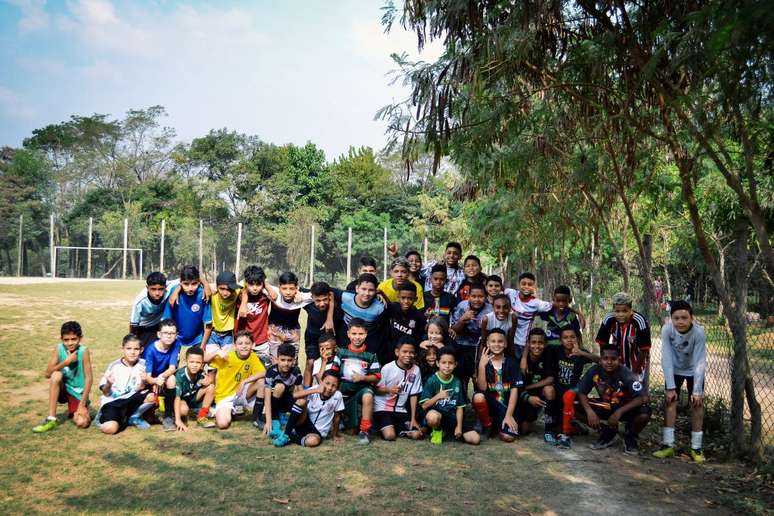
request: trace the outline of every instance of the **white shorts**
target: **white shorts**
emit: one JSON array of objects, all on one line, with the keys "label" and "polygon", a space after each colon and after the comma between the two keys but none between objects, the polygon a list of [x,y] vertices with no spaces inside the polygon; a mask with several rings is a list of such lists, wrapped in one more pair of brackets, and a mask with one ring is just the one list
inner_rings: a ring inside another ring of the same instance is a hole
[{"label": "white shorts", "polygon": [[272,366],[272,358],[270,344],[267,342],[264,343],[253,347],[253,351],[256,355],[261,361],[264,365],[267,370]]},{"label": "white shorts", "polygon": [[[233,415],[234,403],[235,399],[238,397],[236,393],[222,399],[216,403],[215,408],[215,412],[224,411],[230,411]],[[244,407],[248,409],[252,410],[255,403],[256,397],[254,396],[245,400]],[[245,387],[245,391],[247,389],[248,383]]]},{"label": "white shorts", "polygon": [[216,353],[221,350],[224,350],[228,352],[235,349],[233,344],[229,344],[221,345],[217,343],[208,342],[205,349],[205,353]]}]

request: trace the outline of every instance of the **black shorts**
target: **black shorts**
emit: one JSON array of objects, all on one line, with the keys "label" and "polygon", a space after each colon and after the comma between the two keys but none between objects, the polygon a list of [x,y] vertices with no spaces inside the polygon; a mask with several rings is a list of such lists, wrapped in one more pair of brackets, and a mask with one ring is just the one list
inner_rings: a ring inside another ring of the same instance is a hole
[{"label": "black shorts", "polygon": [[[537,420],[540,411],[543,407],[535,407],[520,395],[515,410],[515,419],[519,422],[533,422]],[[532,390],[525,393],[530,396],[536,396],[545,401],[545,400],[542,394],[542,389]]]},{"label": "black shorts", "polygon": [[123,398],[112,401],[104,405],[100,410],[97,416],[97,421],[99,424],[116,421],[119,425],[119,431],[126,428],[128,419],[143,403],[149,391],[140,391],[127,398]]},{"label": "black shorts", "polygon": [[320,358],[319,345],[319,335],[311,335],[311,336],[307,333],[304,338],[305,342],[305,350],[306,360],[315,360]]},{"label": "black shorts", "polygon": [[[454,372],[457,377],[464,381],[473,377],[476,371],[476,366],[477,346],[457,346],[457,355],[458,365]],[[465,398],[467,398],[467,394],[465,392]]]},{"label": "black shorts", "polygon": [[[636,417],[642,414],[652,415],[652,408],[647,404],[645,404],[628,411],[621,416],[620,421],[625,422],[627,426],[633,422]],[[599,416],[600,420],[607,420],[609,416],[611,416],[616,409],[603,406],[593,403],[593,400],[590,400],[590,405],[593,411]]]},{"label": "black shorts", "polygon": [[303,445],[305,437],[309,435],[318,435],[322,441],[322,436],[312,422],[307,417],[303,422],[296,424],[290,436],[290,440],[296,444]]},{"label": "black shorts", "polygon": [[139,326],[137,332],[137,336],[140,340],[142,347],[144,348],[148,346],[148,344],[154,341],[158,338],[159,324],[149,326]]},{"label": "black shorts", "polygon": [[409,426],[410,424],[410,415],[407,413],[388,411],[379,411],[373,413],[373,427],[380,431],[387,427],[392,426],[395,428],[396,432],[406,431],[410,430]]},{"label": "black shorts", "polygon": [[488,411],[492,422],[492,429],[498,432],[502,431],[503,422],[507,412],[507,406],[497,401],[493,392],[484,392],[488,407]]},{"label": "black shorts", "polygon": [[272,397],[271,402],[271,407],[272,417],[275,418],[281,413],[285,413],[290,412],[292,408],[295,403],[295,400],[292,394],[288,395],[286,390],[286,394],[285,394],[279,398]]},{"label": "black shorts", "polygon": [[[689,395],[692,395],[694,387],[694,376],[684,376],[675,374],[674,377],[675,388],[678,400],[679,399],[682,388],[683,383],[686,383],[687,391]],[[702,392],[705,385],[702,385]]]}]

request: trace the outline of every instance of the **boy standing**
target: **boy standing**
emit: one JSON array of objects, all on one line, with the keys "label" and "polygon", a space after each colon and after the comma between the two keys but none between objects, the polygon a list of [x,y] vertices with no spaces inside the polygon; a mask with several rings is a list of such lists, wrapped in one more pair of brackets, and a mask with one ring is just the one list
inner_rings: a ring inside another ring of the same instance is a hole
[{"label": "boy standing", "polygon": [[358,277],[363,274],[369,274],[376,275],[377,271],[377,264],[375,259],[369,256],[362,256],[359,261],[358,272],[357,277],[347,284],[344,290],[351,292],[355,292],[358,281]]},{"label": "boy standing", "polygon": [[68,407],[68,414],[78,428],[87,428],[91,421],[88,410],[89,398],[89,393],[92,383],[92,371],[90,351],[81,343],[82,337],[82,330],[80,324],[75,321],[67,321],[61,327],[60,332],[61,342],[53,349],[46,368],[45,376],[50,379],[49,386],[49,415],[43,423],[33,428],[34,433],[43,433],[52,430],[59,425],[56,415],[57,403],[66,403]]},{"label": "boy standing", "polygon": [[350,321],[347,335],[349,339],[349,345],[344,348],[339,348],[337,354],[341,362],[341,370],[342,380],[340,388],[345,404],[345,418],[344,422],[346,428],[355,428],[358,421],[358,406],[362,408],[359,423],[358,443],[363,444],[370,444],[369,432],[372,425],[374,402],[374,394],[373,387],[381,378],[381,368],[376,353],[368,351],[366,344],[368,333],[365,321],[355,318]]},{"label": "boy standing", "polygon": [[524,385],[516,359],[504,353],[508,342],[508,337],[504,331],[498,328],[494,328],[489,332],[484,350],[481,356],[477,378],[477,385],[478,389],[473,398],[473,406],[482,429],[482,435],[487,437],[496,431],[503,442],[513,442],[518,434],[518,425],[514,418],[518,396],[518,390]]},{"label": "boy standing", "polygon": [[549,311],[539,312],[538,315],[542,320],[546,322],[546,330],[547,342],[549,346],[560,346],[560,334],[563,328],[570,327],[579,332],[584,325],[582,315],[571,308],[569,306],[572,301],[572,296],[569,286],[561,285],[554,289],[553,306]]},{"label": "boy standing", "polygon": [[663,434],[662,448],[652,454],[658,458],[666,458],[674,455],[675,439],[675,422],[678,402],[683,382],[687,383],[687,390],[690,396],[691,414],[691,440],[690,455],[695,462],[701,463],[705,461],[702,449],[704,408],[703,403],[703,389],[706,364],[706,337],[703,328],[694,321],[691,304],[684,301],[676,301],[671,304],[670,321],[662,327],[662,367],[665,380],[665,425],[662,430]]},{"label": "boy standing", "polygon": [[634,374],[639,376],[647,393],[647,383],[649,355],[651,344],[651,336],[650,327],[644,316],[632,309],[632,299],[630,295],[622,291],[613,296],[613,312],[608,314],[603,320],[596,336],[596,342],[601,347],[609,343],[618,347],[621,364],[631,370]]},{"label": "boy standing", "polygon": [[205,351],[204,361],[208,363],[219,350],[231,351],[234,346],[234,331],[236,319],[236,305],[241,292],[241,286],[237,283],[235,273],[228,271],[223,271],[216,277],[216,291],[210,299],[211,313],[211,321],[205,325],[201,348]]},{"label": "boy standing", "polygon": [[307,314],[307,320],[304,338],[306,359],[305,378],[307,370],[311,373],[315,360],[320,358],[319,349],[320,351],[319,340],[324,332],[333,331],[333,320],[341,316],[340,310],[333,307],[333,293],[331,287],[325,282],[315,282],[310,289],[313,302],[303,307]]},{"label": "boy standing", "polygon": [[358,277],[355,293],[333,289],[336,306],[341,308],[342,317],[337,320],[336,333],[339,347],[346,347],[348,331],[353,319],[358,319],[360,324],[364,324],[367,331],[366,345],[368,352],[379,353],[383,345],[383,328],[386,323],[385,318],[386,305],[376,296],[378,281],[375,275],[369,273],[365,273]]},{"label": "boy standing", "polygon": [[[465,279],[465,274],[463,268],[458,264],[462,256],[462,248],[460,243],[456,242],[448,242],[445,249],[444,262],[439,262],[446,267],[447,277],[444,290],[449,293],[456,296],[460,286]],[[430,261],[423,266],[422,273],[426,278],[424,290],[431,290],[432,287],[430,279],[431,271],[435,265],[440,263],[437,261]]]},{"label": "boy standing", "polygon": [[263,432],[273,439],[274,446],[284,446],[289,440],[288,434],[282,432],[280,419],[281,415],[290,412],[295,402],[296,393],[302,385],[302,375],[300,370],[296,365],[296,351],[293,345],[285,343],[279,346],[275,364],[270,367],[265,376],[265,390],[264,398],[266,405],[266,424]]},{"label": "boy standing", "polygon": [[[279,346],[283,344],[292,344],[297,354],[300,346],[300,327],[299,320],[300,310],[312,302],[312,296],[308,291],[304,292],[299,291],[297,276],[291,272],[285,272],[279,276],[279,288],[271,286],[267,288],[272,301],[272,306],[269,315],[269,344],[272,358],[276,359]],[[300,299],[296,298],[300,292]]]},{"label": "boy standing", "polygon": [[466,395],[468,381],[475,373],[477,354],[481,333],[481,322],[493,308],[486,303],[486,294],[485,287],[480,283],[474,283],[470,288],[468,299],[459,303],[455,309],[452,319],[452,328],[455,333],[459,347],[459,367],[457,371],[457,375],[462,383],[463,389],[463,395]]},{"label": "boy standing", "polygon": [[485,285],[487,293],[487,303],[493,304],[495,297],[503,293],[503,282],[501,277],[497,275],[491,275],[486,278]]},{"label": "boy standing", "polygon": [[157,396],[161,395],[164,399],[164,415],[162,424],[165,431],[172,431],[176,429],[174,418],[175,381],[174,377],[179,360],[180,344],[177,338],[177,329],[174,320],[164,320],[159,324],[158,339],[143,350],[143,355],[146,365],[146,382],[153,386],[153,391]]},{"label": "boy standing", "polygon": [[202,285],[198,268],[188,265],[181,270],[179,288],[175,288],[165,304],[162,320],[173,319],[177,328],[178,341],[181,346],[192,346],[201,344],[204,332],[204,325],[212,322],[211,308],[208,299],[209,288]]},{"label": "boy standing", "polygon": [[213,402],[215,391],[215,385],[210,377],[204,373],[204,351],[199,346],[189,348],[186,353],[186,367],[179,370],[175,373],[175,395],[174,406],[175,424],[178,430],[187,432],[188,428],[183,420],[191,411],[198,410],[196,421],[198,425],[204,428],[211,428],[216,425],[208,417],[209,409]]},{"label": "boy standing", "polygon": [[509,298],[511,302],[511,308],[517,316],[517,326],[514,339],[516,359],[520,359],[525,349],[529,332],[532,328],[535,315],[539,312],[544,312],[552,309],[552,304],[534,297],[536,292],[536,279],[533,273],[525,272],[518,277],[519,290],[506,289],[505,293]]},{"label": "boy standing", "polygon": [[425,332],[426,319],[422,311],[415,307],[416,292],[413,284],[404,282],[397,285],[398,303],[390,303],[388,309],[389,325],[390,329],[387,343],[380,356],[380,362],[386,363],[394,353],[397,344],[402,338],[407,337],[417,346],[421,343]]},{"label": "boy standing", "polygon": [[435,316],[440,316],[450,323],[450,318],[458,302],[458,300],[456,296],[444,290],[447,278],[447,267],[443,264],[435,264],[429,271],[430,275],[426,283],[430,283],[430,289],[424,292],[424,296],[425,314],[427,318]]},{"label": "boy standing", "polygon": [[[158,325],[162,319],[164,304],[169,294],[166,277],[163,273],[156,271],[149,274],[146,278],[146,286],[134,300],[130,317],[129,332],[138,336],[143,347],[156,338],[156,334],[158,330]],[[175,284],[169,287],[174,288]]]},{"label": "boy standing", "polygon": [[262,268],[252,265],[246,268],[244,272],[244,280],[245,286],[240,297],[237,324],[237,332],[244,330],[251,332],[255,352],[264,363],[264,365],[271,363],[271,356],[268,343],[268,325],[269,309],[271,301],[265,290],[266,282],[266,277]]},{"label": "boy standing", "polygon": [[398,435],[406,436],[412,439],[418,439],[422,437],[421,427],[417,421],[417,400],[422,391],[422,383],[421,372],[415,363],[416,345],[410,337],[402,337],[395,348],[396,359],[382,367],[380,380],[376,387],[374,423],[384,439],[388,441],[394,441]]}]

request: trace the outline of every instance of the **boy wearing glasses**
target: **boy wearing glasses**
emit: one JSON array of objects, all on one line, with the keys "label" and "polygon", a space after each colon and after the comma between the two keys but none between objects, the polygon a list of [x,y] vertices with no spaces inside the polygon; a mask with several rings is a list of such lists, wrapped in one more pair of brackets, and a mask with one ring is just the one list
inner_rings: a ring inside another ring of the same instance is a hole
[{"label": "boy wearing glasses", "polygon": [[175,383],[175,378],[181,345],[177,337],[177,330],[176,323],[170,319],[165,319],[159,323],[158,339],[143,350],[143,357],[146,363],[146,373],[144,379],[147,385],[151,385],[157,398],[161,395],[164,399],[164,415],[162,424],[165,431],[174,431],[176,427],[174,417]]}]

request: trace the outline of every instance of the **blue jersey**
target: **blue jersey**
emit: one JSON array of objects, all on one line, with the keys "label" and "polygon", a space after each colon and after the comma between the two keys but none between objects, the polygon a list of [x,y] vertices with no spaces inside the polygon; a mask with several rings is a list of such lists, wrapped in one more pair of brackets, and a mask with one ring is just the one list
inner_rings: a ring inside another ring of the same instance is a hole
[{"label": "blue jersey", "polygon": [[382,334],[386,316],[386,307],[378,298],[374,298],[368,307],[360,307],[355,300],[356,293],[333,289],[337,308],[341,308],[341,317],[337,324],[337,339],[339,347],[348,345],[347,332],[350,321],[354,318],[359,318],[365,321],[368,334],[366,338],[367,351],[374,352],[381,348],[383,338]]},{"label": "blue jersey", "polygon": [[130,326],[151,327],[156,325],[162,320],[165,304],[171,290],[175,288],[179,282],[171,282],[167,284],[163,297],[158,303],[154,303],[149,299],[147,287],[138,294],[133,303],[130,318]]},{"label": "blue jersey", "polygon": [[[466,322],[462,332],[458,332],[456,339],[459,345],[464,346],[478,346],[481,334],[481,322],[486,315],[493,311],[491,305],[485,303],[483,307],[473,319]],[[466,300],[459,303],[456,307],[451,318],[451,324],[454,325],[463,315],[469,308],[469,301]]]},{"label": "blue jersey", "polygon": [[146,372],[152,376],[155,377],[167,370],[170,365],[178,366],[179,354],[181,346],[178,340],[165,352],[160,351],[156,345],[158,341],[154,341],[144,349],[142,358],[145,360],[146,368]]},{"label": "blue jersey", "polygon": [[181,290],[179,294],[177,303],[172,307],[166,301],[165,303],[163,319],[172,319],[176,322],[178,335],[177,338],[179,344],[183,346],[192,346],[201,343],[204,329],[204,325],[212,322],[211,308],[209,303],[204,303],[204,292],[203,287],[199,286],[195,294],[191,296],[187,295]]}]

